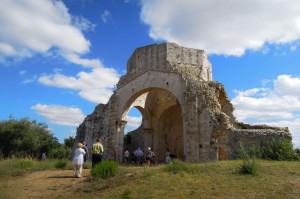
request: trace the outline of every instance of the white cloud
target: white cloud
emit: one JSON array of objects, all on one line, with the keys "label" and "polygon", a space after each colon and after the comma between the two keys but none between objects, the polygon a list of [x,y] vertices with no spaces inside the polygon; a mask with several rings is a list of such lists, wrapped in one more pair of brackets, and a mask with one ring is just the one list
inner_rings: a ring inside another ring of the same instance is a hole
[{"label": "white cloud", "polygon": [[250,90],[235,92],[238,94],[232,99],[232,103],[235,109],[234,114],[238,121],[246,122],[251,121],[251,123],[262,123],[267,124],[273,126],[288,127],[292,135],[294,144],[298,147],[300,146],[300,91],[299,87],[300,83],[300,78],[289,76],[291,75],[279,75],[276,80],[273,81],[273,88],[262,88],[248,89]]},{"label": "white cloud", "polygon": [[79,29],[83,31],[91,31],[89,30],[94,31],[96,26],[96,25],[92,23],[88,20],[85,18],[81,16],[72,16],[72,23]]},{"label": "white cloud", "polygon": [[72,77],[61,74],[42,75],[39,79],[39,82],[46,85],[77,90],[79,90],[79,95],[83,98],[96,103],[107,103],[108,99],[112,94],[113,85],[116,85],[119,79],[117,72],[113,68],[108,68],[96,67],[98,68],[93,68],[91,72],[80,72],[77,77]]},{"label": "white cloud", "polygon": [[274,82],[274,88],[259,88],[249,89],[245,91],[239,91],[236,96],[231,100],[235,108],[234,112],[236,116],[239,120],[254,119],[258,120],[275,119],[284,119],[293,118],[297,112],[300,112],[300,94],[299,87],[297,90],[297,85],[300,85],[300,79],[296,78],[286,75],[279,75]]},{"label": "white cloud", "polygon": [[80,58],[77,54],[73,53],[66,53],[68,54],[64,54],[65,58],[71,62],[72,62],[85,67],[103,67],[102,63],[101,62],[99,59],[86,59]]},{"label": "white cloud", "polygon": [[289,43],[300,39],[300,5],[298,0],[279,1],[267,0],[237,1],[231,0],[227,1],[219,0],[184,0],[174,0],[170,1],[166,0],[142,0],[141,5],[142,9],[141,14],[141,20],[150,26],[150,37],[157,40],[165,40],[189,47],[203,49],[210,53],[233,55],[243,55],[247,49],[254,50],[261,49],[265,51],[263,47],[266,43],[276,44]]},{"label": "white cloud", "polygon": [[91,44],[84,36],[80,30],[90,30],[95,26],[83,17],[73,17],[74,24],[72,24],[72,16],[68,13],[68,9],[62,1],[44,0],[37,1],[27,0],[2,0],[0,8],[0,60],[4,61],[6,57],[9,57],[18,59],[32,56],[36,53],[41,53],[45,54],[53,49],[58,49],[56,52],[63,56],[67,54],[75,54],[80,55],[89,52]]},{"label": "white cloud", "polygon": [[142,122],[142,115],[141,117],[137,117],[129,116],[127,114],[127,122],[126,127],[129,129],[134,130],[140,126]]},{"label": "white cloud", "polygon": [[0,43],[0,51],[2,55],[11,56],[16,55],[17,53],[14,48],[10,45],[5,43]]},{"label": "white cloud", "polygon": [[110,19],[111,21],[111,13],[109,11],[105,10],[104,11],[101,15],[101,18],[104,23],[107,23]]},{"label": "white cloud", "polygon": [[79,108],[70,107],[58,105],[51,105],[37,104],[33,106],[30,108],[34,110],[40,115],[41,115],[46,118],[49,122],[50,123],[58,125],[67,126],[75,126],[73,127],[79,126],[80,123],[84,120],[85,116]]},{"label": "white cloud", "polygon": [[274,81],[275,90],[281,94],[284,95],[286,95],[300,97],[300,78],[293,78],[289,75],[282,75],[278,76],[277,80]]}]

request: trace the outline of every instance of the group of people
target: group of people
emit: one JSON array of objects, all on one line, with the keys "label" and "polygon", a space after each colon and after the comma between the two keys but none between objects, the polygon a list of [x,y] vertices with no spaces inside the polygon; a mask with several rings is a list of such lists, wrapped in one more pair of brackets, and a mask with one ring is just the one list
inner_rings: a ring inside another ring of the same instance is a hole
[{"label": "group of people", "polygon": [[[84,163],[86,162],[89,157],[89,150],[86,144],[86,142],[81,142],[83,143],[78,143],[74,152],[74,156],[72,161],[73,165],[73,176],[78,178],[82,177],[82,171]],[[104,149],[100,138],[98,138],[96,143],[93,144],[92,149],[92,167],[94,168],[96,164],[100,163],[102,160],[102,155],[104,151]]]},{"label": "group of people", "polygon": [[126,149],[124,154],[125,164],[130,164],[142,165],[145,161],[147,166],[150,166],[151,163],[154,163],[154,159],[155,155],[153,151],[152,152],[151,147],[148,147],[148,149],[145,153],[145,157],[143,152],[139,146],[136,150],[134,149],[133,148],[131,155],[128,148]]},{"label": "group of people", "polygon": [[[131,156],[128,149],[126,149],[124,155],[126,165],[131,163],[137,165],[141,165],[145,162],[147,166],[150,166],[151,164],[155,164],[154,157],[155,159],[155,155],[151,147],[148,147],[146,152],[144,153],[141,149],[139,146],[137,149],[132,151]],[[73,176],[78,178],[82,177],[82,172],[84,163],[89,159],[89,150],[85,141],[80,143],[78,143],[74,152],[74,156],[72,161],[73,165]],[[92,168],[93,168],[99,163],[102,161],[102,155],[104,151],[104,149],[100,138],[98,138],[94,144],[93,144],[91,152],[92,152]],[[169,149],[166,149],[165,163],[170,163],[174,157],[171,154]]]},{"label": "group of people", "polygon": [[[147,166],[150,166],[151,164],[155,164],[155,155],[151,147],[148,147],[144,155],[144,153],[139,146],[136,150],[134,148],[131,154],[130,153],[127,147],[124,153],[125,164],[130,164],[141,165],[145,162]],[[167,147],[165,157],[164,163],[171,163],[172,159],[175,158],[175,155],[170,153],[170,151]]]}]

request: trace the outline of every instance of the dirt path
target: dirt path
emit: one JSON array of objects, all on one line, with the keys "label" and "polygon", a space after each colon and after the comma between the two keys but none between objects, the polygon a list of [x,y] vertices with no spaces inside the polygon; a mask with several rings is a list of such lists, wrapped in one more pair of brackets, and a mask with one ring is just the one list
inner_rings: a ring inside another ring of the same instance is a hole
[{"label": "dirt path", "polygon": [[89,171],[88,169],[84,169],[82,178],[76,178],[72,177],[72,170],[53,170],[33,172],[22,176],[11,177],[5,178],[0,180],[0,198],[11,199],[19,198],[17,199],[40,198],[80,198],[80,194],[75,191],[80,187],[81,183],[83,183],[88,179]]}]

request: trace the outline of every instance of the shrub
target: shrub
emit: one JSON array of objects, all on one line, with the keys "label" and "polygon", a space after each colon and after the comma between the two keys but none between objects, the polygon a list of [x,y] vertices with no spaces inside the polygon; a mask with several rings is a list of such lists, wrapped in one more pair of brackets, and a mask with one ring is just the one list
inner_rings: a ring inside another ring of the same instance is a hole
[{"label": "shrub", "polygon": [[71,151],[73,150],[63,147],[64,146],[59,146],[56,148],[54,148],[49,151],[48,157],[50,158],[62,160],[60,159],[67,159],[71,157]]},{"label": "shrub", "polygon": [[118,167],[118,163],[114,161],[110,160],[104,160],[99,164],[95,165],[95,166],[91,171],[91,176],[94,178],[99,178],[106,179],[115,176],[117,172]]},{"label": "shrub", "polygon": [[239,156],[242,160],[243,161],[241,165],[240,166],[240,173],[245,174],[249,174],[253,175],[258,173],[259,169],[259,166],[256,161],[255,150],[251,150],[254,152],[251,158],[248,151],[244,148],[243,144],[240,141],[240,150],[238,152]]},{"label": "shrub", "polygon": [[61,169],[65,169],[67,165],[67,162],[62,160],[58,160],[60,161],[56,162],[54,166],[56,167],[54,168]]},{"label": "shrub", "polygon": [[293,150],[293,145],[291,141],[292,140],[287,139],[279,140],[271,139],[273,140],[269,142],[265,145],[261,147],[260,146],[261,156],[262,159],[273,160],[287,160],[289,161],[298,159],[294,149]]}]

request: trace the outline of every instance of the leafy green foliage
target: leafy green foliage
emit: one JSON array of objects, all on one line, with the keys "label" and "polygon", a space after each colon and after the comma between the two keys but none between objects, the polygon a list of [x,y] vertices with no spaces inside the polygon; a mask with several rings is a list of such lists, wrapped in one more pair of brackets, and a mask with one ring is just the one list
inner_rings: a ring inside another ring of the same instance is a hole
[{"label": "leafy green foliage", "polygon": [[295,151],[297,158],[298,159],[300,159],[300,149],[298,148],[296,148]]},{"label": "leafy green foliage", "polygon": [[57,146],[57,147],[50,150],[48,156],[49,158],[58,159],[64,159],[68,158],[69,159],[71,158],[71,154],[72,150],[69,148],[64,147],[63,145],[61,145]]},{"label": "leafy green foliage", "polygon": [[76,141],[75,137],[71,136],[68,137],[70,138],[65,138],[64,140],[64,144],[66,148],[72,149],[72,148],[74,145]]},{"label": "leafy green foliage", "polygon": [[259,167],[256,161],[256,157],[255,152],[256,151],[252,150],[254,153],[251,158],[248,151],[244,148],[243,144],[240,141],[240,150],[238,151],[239,155],[239,156],[242,160],[243,161],[241,165],[240,166],[240,173],[244,174],[248,174],[253,175],[257,174],[259,170]]},{"label": "leafy green foliage", "polygon": [[108,160],[104,160],[99,164],[98,164],[93,168],[92,168],[91,172],[91,176],[94,178],[99,178],[106,179],[115,176],[117,172],[118,168],[118,163],[114,161]]},{"label": "leafy green foliage", "polygon": [[271,160],[288,161],[297,160],[298,158],[296,152],[293,147],[291,140],[287,139],[277,140],[273,139],[273,140],[269,142],[265,145],[261,147],[256,147],[259,148],[255,150],[259,151],[259,157],[263,159]]},{"label": "leafy green foliage", "polygon": [[3,158],[12,157],[27,157],[38,158],[44,151],[47,155],[51,150],[60,146],[56,137],[54,137],[48,128],[47,124],[39,123],[35,120],[31,121],[27,118],[25,118],[18,120],[13,119],[13,116],[8,119],[10,120],[0,121],[0,153]]}]

